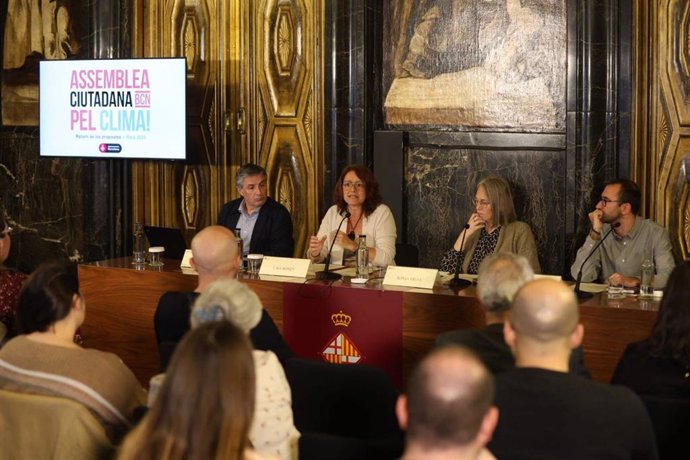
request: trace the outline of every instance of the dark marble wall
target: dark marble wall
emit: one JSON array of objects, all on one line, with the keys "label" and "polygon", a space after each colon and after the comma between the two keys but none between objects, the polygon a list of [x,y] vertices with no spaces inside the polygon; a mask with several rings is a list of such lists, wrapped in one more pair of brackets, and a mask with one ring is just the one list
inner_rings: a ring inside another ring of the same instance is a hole
[{"label": "dark marble wall", "polygon": [[[80,261],[91,261],[122,255],[127,248],[129,231],[128,164],[119,160],[102,161],[58,158],[40,158],[39,153],[39,127],[0,126],[0,211],[5,213],[15,230],[12,236],[12,249],[7,264],[28,273],[43,261],[56,258]],[[97,2],[89,1],[73,1],[71,5],[80,25],[78,40],[81,46],[78,58],[102,58],[125,57],[129,55],[129,22],[126,18],[131,16],[129,0],[101,0]],[[3,0],[0,4],[0,52],[2,52],[7,3]]]},{"label": "dark marble wall", "polygon": [[594,208],[604,182],[617,177],[629,177],[632,96],[631,43],[631,22],[632,16],[630,0],[568,0],[568,83],[566,125],[567,190],[565,235],[566,239],[565,255],[570,260],[586,236],[590,225],[587,214]]},{"label": "dark marble wall", "polygon": [[[486,176],[498,175],[507,179],[511,185],[518,219],[528,223],[533,231],[539,252],[542,271],[555,274],[560,271],[564,246],[563,228],[565,219],[565,209],[559,205],[566,199],[565,175],[564,135],[552,135],[542,139],[538,144],[530,143],[534,136],[520,135],[503,135],[427,134],[417,133],[410,136],[406,157],[407,229],[407,242],[424,249],[420,254],[420,265],[430,267],[438,267],[443,254],[451,247],[473,210],[472,203],[477,183]],[[517,142],[524,142],[522,150],[505,150],[506,144],[514,147]]]},{"label": "dark marble wall", "polygon": [[330,0],[326,2],[325,25],[325,75],[324,80],[326,169],[324,199],[322,213],[330,206],[333,187],[341,170],[348,164],[360,163],[371,164],[371,154],[373,146],[373,132],[382,125],[380,76],[381,68],[382,1],[378,0]]}]

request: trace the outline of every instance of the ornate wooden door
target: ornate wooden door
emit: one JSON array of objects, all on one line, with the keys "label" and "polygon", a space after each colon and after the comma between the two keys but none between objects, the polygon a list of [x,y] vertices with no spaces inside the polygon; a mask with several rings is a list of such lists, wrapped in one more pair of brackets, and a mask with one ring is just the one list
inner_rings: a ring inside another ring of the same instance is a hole
[{"label": "ornate wooden door", "polygon": [[323,34],[322,2],[291,0],[169,0],[145,3],[138,0],[133,27],[136,55],[148,57],[183,56],[187,58],[187,163],[135,162],[132,169],[134,218],[152,224],[183,228],[189,236],[197,230],[215,222],[217,213],[223,203],[235,197],[234,174],[238,166],[250,160],[267,168],[269,178],[269,194],[288,208],[292,214],[295,231],[296,254],[304,254],[308,235],[318,226],[319,193],[323,180],[323,98],[321,38]]},{"label": "ornate wooden door", "polygon": [[635,87],[635,105],[633,114],[633,177],[642,187],[646,200],[644,208],[648,216],[668,229],[677,258],[687,259],[690,249],[690,189],[682,167],[683,159],[690,154],[690,0],[666,0],[655,2],[636,0],[633,4],[633,14],[635,38],[635,60],[633,64]]}]

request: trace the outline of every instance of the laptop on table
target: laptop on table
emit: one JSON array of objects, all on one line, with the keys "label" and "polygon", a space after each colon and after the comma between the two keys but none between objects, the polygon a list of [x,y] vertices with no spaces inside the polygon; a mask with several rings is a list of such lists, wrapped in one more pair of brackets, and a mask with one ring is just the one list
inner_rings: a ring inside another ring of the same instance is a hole
[{"label": "laptop on table", "polygon": [[185,239],[182,232],[179,228],[170,228],[151,226],[144,226],[144,231],[150,247],[155,246],[162,246],[166,249],[163,254],[163,258],[182,260],[184,254],[187,247]]}]

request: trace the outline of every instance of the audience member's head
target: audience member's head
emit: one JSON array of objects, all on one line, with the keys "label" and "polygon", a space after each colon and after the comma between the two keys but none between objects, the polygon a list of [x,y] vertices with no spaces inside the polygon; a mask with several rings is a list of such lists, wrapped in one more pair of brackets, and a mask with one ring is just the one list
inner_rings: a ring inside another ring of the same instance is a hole
[{"label": "audience member's head", "polygon": [[191,264],[198,272],[200,277],[234,277],[239,266],[239,258],[237,242],[235,235],[227,227],[216,225],[212,225],[203,229],[194,236],[191,243],[192,255]]},{"label": "audience member's head", "polygon": [[254,291],[245,284],[235,279],[226,278],[210,283],[193,304],[190,320],[191,326],[194,328],[206,322],[226,320],[232,323],[248,334],[260,321],[263,308],[260,300]]},{"label": "audience member's head", "polygon": [[25,282],[20,293],[15,314],[17,330],[23,334],[29,334],[33,332],[45,332],[52,325],[71,316],[78,327],[84,320],[84,303],[79,291],[79,283],[76,271],[76,267],[72,264],[57,262],[48,262],[39,266]]},{"label": "audience member's head", "polygon": [[187,333],[174,353],[163,384],[157,399],[140,424],[125,442],[123,458],[152,459],[194,458],[203,459],[245,459],[245,449],[250,448],[249,433],[253,417],[255,396],[255,377],[251,343],[244,332],[226,320],[204,324]]},{"label": "audience member's head", "polygon": [[651,339],[653,354],[659,357],[668,357],[690,366],[690,288],[690,262],[686,261],[676,266],[669,278],[665,288],[663,297],[660,304],[656,322],[652,330]]},{"label": "audience member's head", "polygon": [[503,313],[510,309],[511,304],[516,293],[523,285],[534,277],[533,271],[527,259],[523,256],[511,253],[495,253],[486,257],[481,263],[478,271],[477,290],[479,298],[488,312],[497,313]]},{"label": "audience member's head", "polygon": [[470,458],[482,449],[490,439],[498,418],[498,410],[492,406],[494,394],[493,377],[475,355],[467,349],[456,346],[445,346],[432,351],[415,369],[409,379],[407,394],[399,398],[396,410],[401,427],[407,431],[405,453],[403,458],[417,458],[430,452],[448,452],[450,458]]},{"label": "audience member's head", "polygon": [[579,319],[577,300],[572,289],[563,282],[549,279],[536,279],[525,284],[516,294],[504,328],[505,338],[516,356],[516,365],[521,366],[521,360],[528,359],[534,364],[539,364],[534,360],[546,359],[552,362],[554,358],[567,369],[570,350],[581,343],[583,332]]}]

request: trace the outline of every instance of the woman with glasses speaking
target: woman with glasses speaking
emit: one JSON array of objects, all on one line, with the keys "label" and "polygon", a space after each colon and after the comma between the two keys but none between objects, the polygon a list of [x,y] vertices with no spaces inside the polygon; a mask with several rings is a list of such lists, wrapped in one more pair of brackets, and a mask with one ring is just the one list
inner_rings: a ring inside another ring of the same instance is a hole
[{"label": "woman with glasses speaking", "polygon": [[477,186],[473,202],[475,211],[470,217],[466,225],[460,232],[453,246],[444,256],[441,263],[441,270],[454,273],[459,263],[461,273],[476,274],[480,264],[486,256],[494,253],[509,252],[521,255],[527,258],[535,273],[541,273],[535,241],[530,228],[527,224],[516,220],[516,214],[509,184],[504,178],[496,176],[489,176],[480,181]]},{"label": "woman with glasses speaking", "polygon": [[343,254],[343,263],[347,265],[355,265],[355,254],[358,246],[360,235],[366,236],[366,242],[369,252],[368,260],[375,266],[386,266],[393,263],[395,255],[396,227],[392,211],[382,202],[378,184],[373,174],[365,165],[352,165],[344,168],[336,184],[333,196],[334,203],[323,218],[317,235],[310,238],[308,256],[314,262],[322,262],[326,257],[330,244],[334,239],[333,263],[338,263],[339,253]]}]

